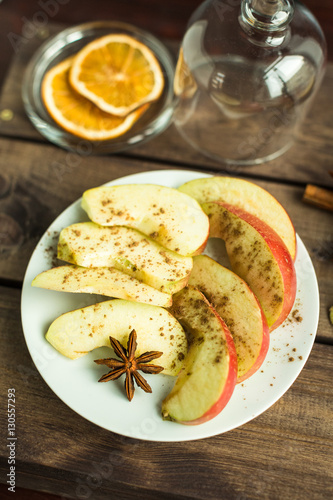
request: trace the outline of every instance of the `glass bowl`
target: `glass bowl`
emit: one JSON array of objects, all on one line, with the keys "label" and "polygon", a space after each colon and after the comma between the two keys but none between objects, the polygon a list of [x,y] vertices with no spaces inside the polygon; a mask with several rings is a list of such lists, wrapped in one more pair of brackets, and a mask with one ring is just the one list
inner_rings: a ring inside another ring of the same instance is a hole
[{"label": "glass bowl", "polygon": [[[153,138],[167,128],[171,121],[173,113],[173,97],[174,59],[164,44],[147,32],[125,23],[104,21],[87,23],[65,29],[47,41],[37,50],[27,66],[24,76],[22,90],[22,97],[26,113],[32,123],[39,132],[51,142],[68,150],[83,154],[103,154],[120,152],[143,143]],[[113,139],[102,141],[91,141],[76,136],[64,130],[51,118],[44,105],[41,95],[41,83],[46,72],[58,63],[76,53],[84,46],[95,39],[113,33],[122,33],[134,37],[152,50],[159,62],[164,76],[165,82],[163,93],[125,134]]]}]

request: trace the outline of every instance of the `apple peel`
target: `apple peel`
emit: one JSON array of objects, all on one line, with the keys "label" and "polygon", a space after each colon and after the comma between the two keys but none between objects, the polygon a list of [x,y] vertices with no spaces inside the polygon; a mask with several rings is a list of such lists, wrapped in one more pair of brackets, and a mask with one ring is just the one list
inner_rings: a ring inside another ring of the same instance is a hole
[{"label": "apple peel", "polygon": [[235,273],[245,280],[257,297],[262,307],[271,331],[281,325],[288,315],[294,303],[296,292],[296,274],[292,258],[287,248],[277,233],[269,226],[257,217],[237,207],[220,202],[203,203],[203,208],[210,218],[210,237],[221,237],[225,242],[232,269]]},{"label": "apple peel", "polygon": [[188,425],[197,425],[209,421],[220,413],[229,401],[233,393],[237,378],[237,355],[232,337],[226,325],[202,293],[194,287],[188,286],[174,296],[171,312],[183,326],[189,337],[189,350],[184,360],[184,365],[172,390],[164,400],[162,404],[162,416],[164,420],[169,420]]},{"label": "apple peel", "polygon": [[184,184],[179,187],[178,190],[191,196],[201,204],[209,202],[218,201],[238,207],[256,216],[273,228],[282,239],[287,247],[294,261],[296,260],[297,248],[296,233],[292,222],[287,212],[278,200],[271,194],[267,190],[256,184],[247,180],[226,176],[215,176],[211,177],[195,179]]},{"label": "apple peel", "polygon": [[226,324],[229,329],[234,341],[238,360],[238,374],[237,383],[244,381],[256,372],[263,363],[269,348],[269,330],[265,316],[257,298],[244,280],[233,272],[206,255],[193,257],[193,269],[190,277],[189,284],[198,288],[206,297]]}]

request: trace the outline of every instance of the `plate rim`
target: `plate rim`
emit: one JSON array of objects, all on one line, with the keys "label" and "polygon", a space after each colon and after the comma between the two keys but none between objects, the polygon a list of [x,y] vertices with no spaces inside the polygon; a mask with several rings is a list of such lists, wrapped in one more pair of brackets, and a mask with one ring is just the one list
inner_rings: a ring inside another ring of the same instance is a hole
[{"label": "plate rim", "polygon": [[[51,223],[40,238],[31,255],[24,276],[21,297],[21,315],[23,334],[30,355],[37,369],[44,381],[56,396],[72,410],[86,420],[110,432],[113,432],[119,435],[140,440],[158,442],[181,442],[197,440],[215,436],[241,427],[266,411],[286,393],[295,381],[303,369],[308,358],[312,350],[314,344],[319,321],[320,306],[318,281],[311,258],[301,238],[296,234],[298,246],[298,256],[300,251],[305,252],[306,257],[310,263],[310,273],[315,285],[314,289],[312,289],[316,312],[314,320],[315,330],[313,333],[312,342],[308,342],[308,352],[295,376],[291,379],[289,384],[285,384],[284,389],[268,406],[263,405],[264,408],[256,413],[251,417],[236,426],[220,430],[205,432],[205,427],[207,423],[195,426],[186,426],[169,422],[164,422],[173,426],[178,425],[178,428],[191,428],[198,431],[192,435],[174,439],[160,437],[158,438],[148,435],[142,436],[122,432],[101,424],[82,414],[82,410],[78,410],[75,404],[71,404],[62,397],[48,381],[36,362],[36,355],[33,351],[29,339],[29,332],[26,331],[24,305],[27,292],[31,287],[30,281],[28,284],[29,270],[33,264],[34,258],[39,247],[47,235],[62,217],[66,217],[72,210],[80,206],[82,196],[73,202],[58,215]],[[197,171],[181,169],[165,169],[139,172],[135,174],[131,174],[117,178],[102,185],[127,184],[131,177],[135,179],[153,175],[161,176],[168,174],[173,174],[192,178],[214,177],[214,174],[209,174]],[[210,421],[211,422],[216,421],[216,417]],[[136,183],[144,183],[137,181],[136,179]]]}]

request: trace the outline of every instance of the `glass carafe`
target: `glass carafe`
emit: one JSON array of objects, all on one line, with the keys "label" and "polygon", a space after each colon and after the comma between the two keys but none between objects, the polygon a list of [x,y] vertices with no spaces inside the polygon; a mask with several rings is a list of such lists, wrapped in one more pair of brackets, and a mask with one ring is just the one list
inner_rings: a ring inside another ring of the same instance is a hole
[{"label": "glass carafe", "polygon": [[326,58],[326,44],[321,28],[307,8],[298,2],[287,0],[207,0],[195,11],[191,18],[180,49],[174,84],[176,99],[174,122],[181,135],[194,147],[203,153],[219,161],[229,164],[258,164],[278,157],[291,146],[312,100],[322,80]]}]

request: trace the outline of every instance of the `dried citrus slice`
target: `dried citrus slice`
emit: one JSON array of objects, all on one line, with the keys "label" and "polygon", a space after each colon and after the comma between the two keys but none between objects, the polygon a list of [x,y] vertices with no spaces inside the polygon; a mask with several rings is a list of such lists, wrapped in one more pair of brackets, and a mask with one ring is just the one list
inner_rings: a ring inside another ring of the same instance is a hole
[{"label": "dried citrus slice", "polygon": [[111,139],[119,136],[129,130],[134,123],[146,109],[148,105],[143,106],[124,118],[112,115],[101,110],[90,101],[73,90],[69,82],[69,72],[73,58],[69,58],[54,67],[45,75],[42,85],[42,95],[44,103],[49,113],[56,122],[63,128],[74,135],[91,140],[102,140]]},{"label": "dried citrus slice", "polygon": [[185,98],[189,98],[193,96],[197,89],[197,85],[193,76],[189,68],[185,62],[183,55],[183,49],[181,46],[180,50],[175,72],[174,83],[174,92],[177,97],[181,95]]},{"label": "dried citrus slice", "polygon": [[164,78],[159,63],[151,50],[146,46],[132,37],[122,34],[111,34],[96,40],[88,44],[75,56],[70,73],[70,82],[75,90],[98,106],[101,110],[123,117],[143,104],[158,99],[164,87]]}]

